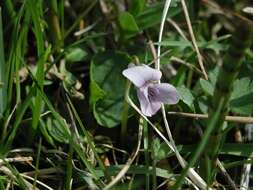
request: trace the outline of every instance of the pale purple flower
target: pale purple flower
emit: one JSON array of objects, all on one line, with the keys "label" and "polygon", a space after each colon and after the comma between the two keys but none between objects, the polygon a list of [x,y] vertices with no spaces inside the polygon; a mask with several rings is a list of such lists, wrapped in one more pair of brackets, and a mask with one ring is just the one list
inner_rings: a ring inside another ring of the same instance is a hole
[{"label": "pale purple flower", "polygon": [[167,83],[158,83],[162,75],[162,73],[158,70],[152,68],[146,65],[141,65],[143,66],[133,66],[123,71],[123,75],[127,78],[135,85],[137,89],[137,93],[142,113],[146,116],[151,116],[155,114],[161,107],[162,103],[169,104],[176,104],[179,100],[179,95],[175,87]]}]

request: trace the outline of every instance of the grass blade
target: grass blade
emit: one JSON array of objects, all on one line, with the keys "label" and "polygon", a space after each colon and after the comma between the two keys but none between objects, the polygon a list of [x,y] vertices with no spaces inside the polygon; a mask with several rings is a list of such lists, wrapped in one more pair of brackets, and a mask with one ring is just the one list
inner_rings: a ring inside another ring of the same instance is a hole
[{"label": "grass blade", "polygon": [[2,11],[0,7],[0,118],[1,118],[5,110],[6,106],[7,99],[6,86],[6,68],[4,52],[3,34],[2,16]]}]

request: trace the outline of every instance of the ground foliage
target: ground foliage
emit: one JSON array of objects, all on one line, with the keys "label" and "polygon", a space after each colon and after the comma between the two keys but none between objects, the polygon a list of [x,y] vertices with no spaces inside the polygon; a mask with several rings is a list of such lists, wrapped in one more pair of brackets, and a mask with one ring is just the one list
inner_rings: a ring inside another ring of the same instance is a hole
[{"label": "ground foliage", "polygon": [[[165,0],[84,0],[74,1],[60,0],[6,0],[0,3],[0,166],[0,189],[26,189],[30,188],[49,189],[103,189],[118,173],[136,148],[138,141],[142,143],[136,158],[122,180],[115,185],[115,189],[170,189],[178,178],[182,170],[176,159],[174,154],[164,142],[125,100],[125,94],[128,83],[122,72],[131,63],[154,64],[157,58],[154,50],[157,46],[160,23]],[[246,16],[252,20],[252,14],[245,15],[242,10],[250,5],[250,1],[223,0],[217,1],[202,1],[188,0],[186,3],[194,34],[203,59],[205,69],[208,74],[208,80],[205,79],[198,63],[198,59],[188,29],[180,0],[172,0],[165,25],[164,35],[161,44],[162,49],[161,60],[162,81],[174,84],[180,95],[180,102],[176,105],[165,107],[167,112],[183,112],[201,114],[208,114],[215,91],[218,75],[226,53],[231,45],[232,35],[237,26],[233,14]],[[224,123],[221,133],[221,145],[218,151],[219,159],[236,185],[240,186],[245,165],[252,162],[252,125],[234,121]],[[253,108],[253,48],[246,50],[237,78],[231,82],[233,87],[227,108],[229,116],[244,116],[252,120]],[[196,119],[197,116],[189,117],[173,113],[168,115],[168,120],[179,151],[189,162],[208,125],[205,119]],[[219,171],[215,179],[210,185],[216,188],[234,189],[225,174]],[[163,125],[162,115],[159,111],[151,120],[166,137],[166,131]],[[195,168],[205,180],[201,159],[195,164]],[[131,88],[129,96],[138,105],[135,89]],[[143,127],[143,139],[138,139],[138,125]],[[191,185],[185,181],[181,189],[191,189]],[[207,144],[206,149],[212,147]]]}]

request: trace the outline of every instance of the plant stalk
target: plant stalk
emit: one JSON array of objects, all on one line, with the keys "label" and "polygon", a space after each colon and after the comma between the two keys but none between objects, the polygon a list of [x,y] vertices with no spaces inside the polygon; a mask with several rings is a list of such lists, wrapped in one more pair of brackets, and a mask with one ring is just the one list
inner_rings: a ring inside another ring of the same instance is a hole
[{"label": "plant stalk", "polygon": [[225,122],[226,115],[228,114],[228,108],[229,102],[233,88],[233,84],[239,72],[240,67],[243,61],[244,56],[246,51],[250,46],[252,42],[253,28],[253,22],[249,20],[243,18],[235,17],[236,28],[232,36],[231,44],[225,56],[223,64],[219,71],[218,78],[216,84],[211,106],[209,108],[209,118],[207,122],[207,126],[211,122],[211,118],[214,116],[217,111],[218,106],[223,98],[223,101],[221,112],[216,122],[213,130],[209,139],[208,147],[205,152],[211,165],[211,170],[207,176],[210,185],[214,180],[216,171],[216,167],[219,150],[222,143],[221,143],[224,138],[223,132],[222,128]]}]

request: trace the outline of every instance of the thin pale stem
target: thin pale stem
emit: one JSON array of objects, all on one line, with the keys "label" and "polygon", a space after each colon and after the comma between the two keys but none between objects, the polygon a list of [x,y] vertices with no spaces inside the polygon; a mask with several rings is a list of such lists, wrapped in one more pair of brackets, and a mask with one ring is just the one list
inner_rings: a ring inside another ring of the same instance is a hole
[{"label": "thin pale stem", "polygon": [[7,162],[9,163],[16,162],[32,162],[33,160],[33,158],[31,157],[19,157],[15,158],[10,158],[0,159],[0,165],[1,165]]},{"label": "thin pale stem", "polygon": [[[253,117],[249,117],[235,116],[226,116],[225,119],[225,121],[232,122],[243,123],[247,124],[248,123],[253,123]],[[196,119],[207,119],[208,117],[208,115],[206,114],[198,114],[182,112],[166,112],[171,115],[176,115],[181,116],[188,117]]]},{"label": "thin pale stem", "polygon": [[168,11],[169,8],[171,3],[171,0],[166,0],[165,5],[163,11],[162,21],[161,22],[159,34],[158,44],[157,53],[158,61],[157,59],[156,69],[160,70],[160,60],[161,46],[160,44],[162,40],[162,38],[164,26],[166,19],[166,18]]},{"label": "thin pale stem", "polygon": [[[186,166],[186,162],[180,154],[179,151],[178,151],[173,139],[166,116],[166,112],[163,103],[161,107],[163,118],[164,123],[170,142],[171,147],[172,145],[172,150],[173,150],[182,168],[185,168]],[[162,40],[162,36],[165,22],[168,11],[171,1],[172,0],[166,0],[165,5],[163,11],[162,19],[160,27],[158,43],[157,55],[158,59],[156,65],[156,67],[159,71],[160,69],[160,44]],[[192,168],[188,167],[188,169],[186,172],[191,180],[195,183],[202,189],[209,189],[204,181]],[[168,141],[165,137],[165,142],[169,142]]]},{"label": "thin pale stem", "polygon": [[[169,138],[170,142],[165,138],[165,142],[170,144],[172,148],[171,148],[174,152],[182,168],[184,168],[186,167],[186,163],[185,161],[178,151],[172,136],[167,119],[165,109],[163,103],[162,106],[162,112],[164,124]],[[158,58],[156,66],[157,69],[160,70],[160,53],[161,48],[160,43],[161,45],[163,31],[166,18],[169,8],[171,1],[172,0],[167,0],[165,3],[164,9],[163,10],[162,21],[160,27],[158,43],[157,56]],[[188,167],[188,169],[186,172],[189,177],[199,188],[204,189],[209,189],[206,184],[205,182],[192,168]],[[155,130],[157,130],[156,127]]]},{"label": "thin pale stem", "polygon": [[169,18],[167,20],[176,30],[182,37],[184,40],[189,41],[182,30],[181,29],[176,22]]},{"label": "thin pale stem", "polygon": [[199,50],[196,40],[191,24],[190,18],[188,12],[186,4],[184,0],[181,0],[181,2],[183,10],[187,24],[188,28],[191,38],[193,46],[197,54],[198,61],[201,69],[204,75],[206,80],[208,80],[208,76],[205,70],[202,57]]}]

